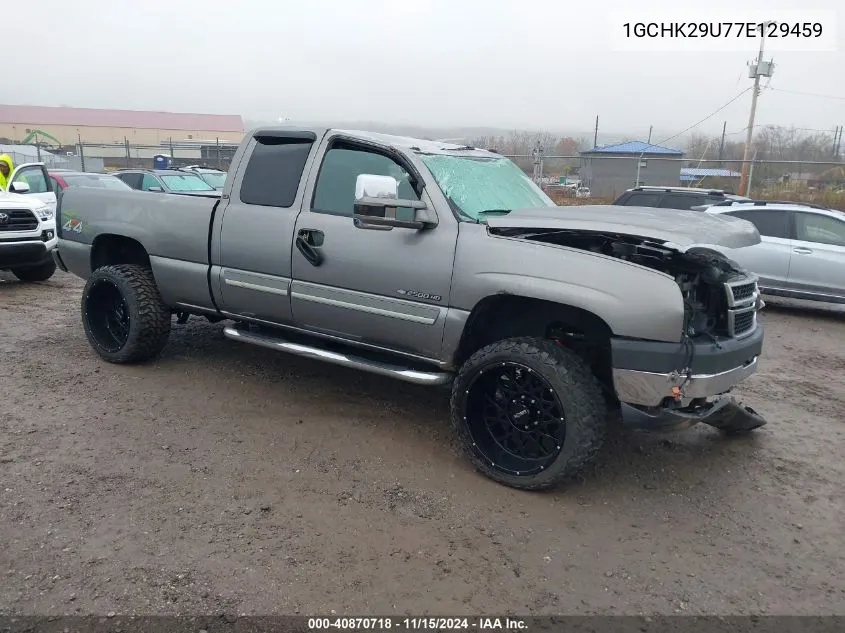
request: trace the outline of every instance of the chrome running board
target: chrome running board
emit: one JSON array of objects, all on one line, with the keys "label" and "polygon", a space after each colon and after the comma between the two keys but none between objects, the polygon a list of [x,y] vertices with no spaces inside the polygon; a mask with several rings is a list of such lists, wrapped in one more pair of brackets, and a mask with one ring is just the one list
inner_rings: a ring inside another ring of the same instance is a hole
[{"label": "chrome running board", "polygon": [[422,371],[350,354],[331,351],[317,347],[294,342],[275,335],[270,335],[244,330],[228,325],[223,331],[225,336],[230,339],[296,355],[393,378],[420,385],[442,385],[447,383],[453,378],[453,374],[446,372],[432,372]]}]

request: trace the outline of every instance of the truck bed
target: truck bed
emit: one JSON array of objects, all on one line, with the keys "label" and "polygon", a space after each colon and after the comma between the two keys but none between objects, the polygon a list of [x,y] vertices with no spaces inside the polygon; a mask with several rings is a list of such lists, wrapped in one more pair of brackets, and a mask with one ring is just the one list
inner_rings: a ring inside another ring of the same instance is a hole
[{"label": "truck bed", "polygon": [[[163,297],[168,303],[174,299],[201,307],[213,309],[208,282],[210,228],[216,207],[220,200],[219,195],[201,196],[184,196],[142,191],[115,191],[103,189],[73,187],[65,190],[60,197],[57,210],[57,226],[61,257],[65,265],[74,272],[82,271],[84,279],[90,273],[92,255],[96,257],[94,240],[108,240],[110,236],[121,236],[138,242],[148,254]],[[177,275],[166,274],[177,271]]]}]

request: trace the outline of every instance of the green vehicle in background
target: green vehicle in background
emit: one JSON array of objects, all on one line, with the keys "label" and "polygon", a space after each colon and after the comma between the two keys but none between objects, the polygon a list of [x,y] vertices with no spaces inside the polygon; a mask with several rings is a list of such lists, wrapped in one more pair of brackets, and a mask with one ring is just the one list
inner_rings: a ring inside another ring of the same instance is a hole
[{"label": "green vehicle in background", "polygon": [[190,167],[179,168],[195,173],[204,181],[218,191],[222,191],[225,183],[227,172],[221,170],[201,167],[199,166],[188,166]]}]

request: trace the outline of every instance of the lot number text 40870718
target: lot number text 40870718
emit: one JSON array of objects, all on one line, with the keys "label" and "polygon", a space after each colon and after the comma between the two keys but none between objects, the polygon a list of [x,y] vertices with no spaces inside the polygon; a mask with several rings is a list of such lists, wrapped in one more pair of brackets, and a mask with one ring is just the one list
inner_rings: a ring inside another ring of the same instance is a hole
[{"label": "lot number text 40870718", "polygon": [[477,618],[455,617],[405,617],[401,618],[383,617],[338,617],[324,618],[317,617],[308,619],[308,629],[312,631],[337,629],[349,631],[382,630],[413,631],[418,630],[441,631],[447,630],[512,631],[523,631],[527,629],[527,623],[523,620],[517,618],[481,617]]}]

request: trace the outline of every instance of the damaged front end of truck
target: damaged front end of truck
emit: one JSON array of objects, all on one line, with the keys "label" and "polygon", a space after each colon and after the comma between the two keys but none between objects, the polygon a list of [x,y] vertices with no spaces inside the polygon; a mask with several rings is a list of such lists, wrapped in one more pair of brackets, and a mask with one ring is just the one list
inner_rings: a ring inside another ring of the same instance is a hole
[{"label": "damaged front end of truck", "polygon": [[[757,278],[719,251],[760,243],[756,229],[748,223],[680,212],[669,225],[666,210],[651,210],[639,214],[608,207],[557,208],[553,218],[548,211],[526,211],[486,220],[491,235],[585,251],[655,270],[675,280],[683,302],[684,319],[677,343],[614,338],[611,342],[613,384],[626,425],[654,430],[675,430],[703,422],[730,433],[745,433],[766,423],[756,411],[740,403],[729,393],[734,386],[754,373],[762,347],[763,330],[756,317],[764,305],[757,286]],[[701,228],[702,221],[713,226]]]}]

